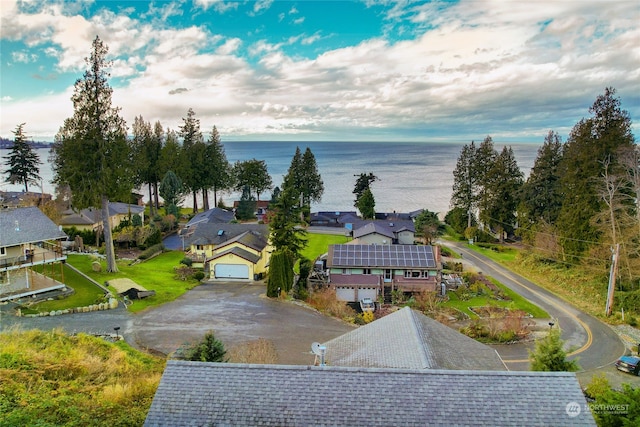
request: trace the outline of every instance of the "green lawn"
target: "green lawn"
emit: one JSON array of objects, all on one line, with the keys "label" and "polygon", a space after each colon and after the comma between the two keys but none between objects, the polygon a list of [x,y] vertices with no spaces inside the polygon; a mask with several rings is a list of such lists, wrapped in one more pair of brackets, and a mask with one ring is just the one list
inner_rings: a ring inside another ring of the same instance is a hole
[{"label": "green lawn", "polygon": [[343,244],[352,239],[344,235],[323,234],[315,233],[307,233],[307,245],[300,255],[312,261],[313,261],[319,256],[327,252],[328,250],[328,246],[332,244]]},{"label": "green lawn", "polygon": [[472,245],[465,245],[470,249],[481,254],[486,256],[496,262],[501,263],[506,263],[514,260],[518,254],[518,250],[513,248],[497,245],[480,246],[476,244]]},{"label": "green lawn", "polygon": [[[178,265],[184,254],[179,251],[168,251],[147,261],[131,266],[129,261],[118,261],[119,273],[106,273],[106,261],[100,260],[102,272],[94,272],[90,264],[97,259],[93,256],[72,254],[68,256],[68,263],[96,281],[103,284],[111,279],[122,278],[128,278],[149,290],[155,290],[157,295],[140,300],[135,300],[129,308],[130,312],[138,312],[150,307],[160,305],[175,299],[200,283],[192,279],[185,281],[177,280],[174,276],[174,267]],[[65,299],[53,301],[47,301],[36,305],[34,309],[38,311],[45,311],[58,310],[94,304],[103,293],[99,288],[69,268],[65,267],[65,282],[75,290],[75,294]]]},{"label": "green lawn", "polygon": [[[64,283],[75,290],[75,294],[63,299],[50,301],[45,301],[34,306],[33,310],[23,310],[24,313],[33,312],[47,312],[55,310],[60,310],[91,305],[101,301],[104,294],[101,290],[77,272],[66,265],[63,265]],[[54,278],[59,281],[62,281],[59,264],[45,265],[35,266],[33,270],[40,273]]]}]

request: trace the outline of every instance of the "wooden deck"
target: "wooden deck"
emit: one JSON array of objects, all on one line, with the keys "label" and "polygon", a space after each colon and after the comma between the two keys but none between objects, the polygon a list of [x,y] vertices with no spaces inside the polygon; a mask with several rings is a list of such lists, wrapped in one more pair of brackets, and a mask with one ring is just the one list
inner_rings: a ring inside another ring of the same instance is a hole
[{"label": "wooden deck", "polygon": [[66,285],[53,279],[33,271],[30,269],[25,268],[24,271],[15,271],[11,273],[11,278],[8,284],[0,284],[0,302],[10,300],[28,297],[41,293],[64,288]]}]

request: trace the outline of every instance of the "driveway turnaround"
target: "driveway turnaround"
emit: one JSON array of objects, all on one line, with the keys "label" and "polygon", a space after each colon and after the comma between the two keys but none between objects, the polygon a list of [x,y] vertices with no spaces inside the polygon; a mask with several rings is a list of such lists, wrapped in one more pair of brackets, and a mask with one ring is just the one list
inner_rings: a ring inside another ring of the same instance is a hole
[{"label": "driveway turnaround", "polygon": [[288,301],[273,300],[265,297],[266,287],[260,282],[250,283],[233,282],[227,283],[203,284],[191,290],[176,300],[133,317],[131,335],[135,345],[168,354],[172,353],[184,344],[197,342],[210,330],[214,331],[215,336],[222,341],[227,349],[237,344],[262,338],[269,340],[274,344],[278,353],[280,364],[313,364],[314,358],[310,351],[312,343],[327,341],[352,330],[353,326],[339,320],[325,316],[313,310]]},{"label": "driveway turnaround", "polygon": [[261,338],[269,340],[276,346],[280,364],[311,364],[315,361],[310,349],[313,342],[325,342],[352,330],[353,326],[292,302],[273,300],[265,297],[266,287],[262,282],[248,283],[234,282],[230,283],[203,284],[193,289],[174,301],[138,314],[130,314],[122,305],[114,310],[31,318],[12,316],[12,305],[0,305],[0,329],[5,330],[15,325],[23,329],[33,329],[50,330],[59,327],[70,333],[84,332],[94,334],[116,334],[115,330],[132,345],[139,348],[169,355],[185,344],[197,342],[209,331],[214,331],[216,337],[222,341],[227,349],[235,345]]}]

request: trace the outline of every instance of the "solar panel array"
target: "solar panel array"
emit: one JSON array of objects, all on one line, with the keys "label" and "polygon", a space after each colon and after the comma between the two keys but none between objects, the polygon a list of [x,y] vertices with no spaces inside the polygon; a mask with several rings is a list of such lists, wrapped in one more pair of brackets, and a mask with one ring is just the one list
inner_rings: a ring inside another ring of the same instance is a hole
[{"label": "solar panel array", "polygon": [[392,267],[435,268],[436,266],[435,258],[432,246],[415,245],[332,245],[332,266],[337,267]]}]

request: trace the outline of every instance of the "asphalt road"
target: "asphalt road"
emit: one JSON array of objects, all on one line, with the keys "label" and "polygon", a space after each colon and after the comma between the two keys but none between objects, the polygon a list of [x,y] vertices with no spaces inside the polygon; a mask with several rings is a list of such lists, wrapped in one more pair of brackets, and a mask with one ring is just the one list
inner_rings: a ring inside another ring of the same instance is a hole
[{"label": "asphalt road", "polygon": [[[615,386],[623,381],[640,385],[640,378],[618,372],[613,364],[625,351],[625,346],[613,329],[599,320],[581,311],[557,296],[494,262],[488,258],[469,249],[464,244],[456,242],[442,242],[463,255],[463,259],[484,274],[492,277],[548,312],[555,327],[560,327],[571,359],[577,359],[582,371],[578,376],[583,384],[588,383],[594,374],[604,373]],[[498,352],[510,370],[529,370],[528,351],[534,348],[534,343],[498,345],[493,346]]]}]

